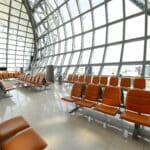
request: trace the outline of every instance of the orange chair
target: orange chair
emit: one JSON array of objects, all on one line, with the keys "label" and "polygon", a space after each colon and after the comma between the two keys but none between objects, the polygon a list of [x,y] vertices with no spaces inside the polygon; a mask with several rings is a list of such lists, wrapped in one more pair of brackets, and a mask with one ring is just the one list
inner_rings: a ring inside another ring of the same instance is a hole
[{"label": "orange chair", "polygon": [[146,91],[137,89],[132,89],[134,90],[129,90],[126,99],[126,104],[125,111],[120,115],[121,119],[123,119],[133,123],[135,123],[135,128],[133,134],[134,138],[135,136],[136,138],[139,133],[140,124],[141,125],[145,126],[149,126],[150,128],[150,91]]},{"label": "orange chair", "polygon": [[100,85],[102,86],[106,86],[108,81],[108,77],[106,76],[101,76],[100,79]]},{"label": "orange chair", "polygon": [[90,108],[97,105],[99,98],[101,90],[101,87],[98,85],[92,84],[88,84],[85,92],[85,96],[82,101],[75,102],[77,103],[75,104],[81,107],[86,107]]},{"label": "orange chair", "polygon": [[121,89],[125,90],[129,90],[131,86],[131,78],[121,78],[120,87]]},{"label": "orange chair", "polygon": [[114,76],[112,76],[111,78],[110,76],[109,86],[118,86],[118,77]]},{"label": "orange chair", "polygon": [[72,78],[72,83],[74,83],[78,81],[78,75],[76,75],[74,74]]},{"label": "orange chair", "polygon": [[69,74],[67,80],[64,82],[71,83],[72,83],[73,74]]},{"label": "orange chair", "polygon": [[30,126],[26,120],[21,116],[16,116],[18,117],[15,117],[6,121],[5,121],[1,123],[0,124],[0,142],[1,142],[12,136],[18,132],[23,130],[29,127]]},{"label": "orange chair", "polygon": [[93,84],[99,84],[100,80],[100,77],[98,76],[93,76],[92,83]]},{"label": "orange chair", "polygon": [[85,82],[86,84],[90,84],[91,82],[91,75],[86,75],[85,78]]},{"label": "orange chair", "polygon": [[75,83],[74,83],[71,91],[71,95],[66,97],[64,97],[61,99],[65,101],[72,102],[73,103],[78,101],[81,100],[83,91],[84,91],[85,85],[85,84],[77,82]]},{"label": "orange chair", "polygon": [[144,78],[135,78],[133,82],[133,88],[144,89],[145,89],[146,85],[145,86],[146,83]]},{"label": "orange chair", "polygon": [[120,88],[116,87],[106,87],[104,91],[102,100],[102,104],[98,105],[94,108],[95,110],[101,112],[114,116],[118,113],[120,109],[121,99],[121,92]]},{"label": "orange chair", "polygon": [[79,75],[78,82],[84,83],[85,81],[85,79],[84,75]]}]

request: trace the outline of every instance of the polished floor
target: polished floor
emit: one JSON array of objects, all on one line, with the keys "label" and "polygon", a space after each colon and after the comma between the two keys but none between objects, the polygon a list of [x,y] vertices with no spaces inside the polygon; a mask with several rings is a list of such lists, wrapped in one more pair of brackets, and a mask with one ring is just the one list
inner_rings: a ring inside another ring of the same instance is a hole
[{"label": "polished floor", "polygon": [[[124,122],[122,128],[118,125],[122,124],[122,121],[116,118],[117,122],[113,119],[108,118],[102,114],[94,113],[90,110],[80,110],[75,114],[69,115],[68,111],[74,107],[73,105],[65,102],[60,99],[64,96],[70,91],[70,87],[63,85],[54,84],[49,86],[47,90],[42,90],[29,88],[25,88],[20,87],[12,91],[6,96],[0,95],[0,121],[2,121],[17,115],[22,115],[26,118],[33,128],[37,130],[40,135],[45,139],[48,144],[47,150],[150,150],[150,143],[149,139],[141,138],[137,140],[133,139],[130,134],[126,139],[123,135],[123,128],[130,130],[129,125]],[[108,126],[104,129],[102,121],[107,121]],[[86,118],[90,115],[92,119],[91,121]],[[150,135],[149,128],[146,134]]]}]

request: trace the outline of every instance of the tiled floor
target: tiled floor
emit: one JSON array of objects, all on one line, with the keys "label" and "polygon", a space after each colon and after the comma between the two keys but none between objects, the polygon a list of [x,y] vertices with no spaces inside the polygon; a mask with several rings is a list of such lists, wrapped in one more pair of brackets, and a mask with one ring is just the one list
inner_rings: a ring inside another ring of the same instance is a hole
[{"label": "tiled floor", "polygon": [[[0,122],[14,116],[19,115],[23,115],[30,123],[33,128],[35,128],[46,141],[48,144],[47,150],[150,150],[150,142],[148,142],[143,139],[136,140],[129,136],[128,138],[124,138],[123,133],[121,130],[122,129],[118,130],[111,127],[103,128],[102,124],[95,121],[88,122],[87,118],[80,113],[87,114],[91,112],[93,115],[93,112],[86,110],[81,111],[74,115],[69,114],[66,112],[74,107],[72,105],[60,100],[61,97],[65,96],[69,92],[69,88],[63,85],[61,86],[54,84],[49,87],[49,89],[41,91],[29,88],[19,88],[9,93],[13,97],[3,98],[0,95]],[[94,118],[101,120],[104,116],[101,118],[99,114],[96,114]]]}]

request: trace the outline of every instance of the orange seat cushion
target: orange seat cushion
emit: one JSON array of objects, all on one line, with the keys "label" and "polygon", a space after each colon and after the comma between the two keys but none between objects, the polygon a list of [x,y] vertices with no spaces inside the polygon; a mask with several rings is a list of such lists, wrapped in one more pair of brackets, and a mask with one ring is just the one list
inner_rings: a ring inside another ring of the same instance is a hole
[{"label": "orange seat cushion", "polygon": [[86,107],[90,108],[96,105],[97,103],[92,101],[84,100],[82,101],[80,101],[76,102],[76,104],[81,106],[82,107]]},{"label": "orange seat cushion", "polygon": [[119,109],[118,107],[114,107],[107,105],[100,104],[102,105],[97,105],[94,109],[101,112],[114,116],[118,113]]},{"label": "orange seat cushion", "polygon": [[120,117],[122,118],[120,119],[125,119],[126,120],[134,123],[139,124],[146,126],[149,126],[150,128],[150,116],[147,116],[135,113],[135,112],[126,111],[122,113]]},{"label": "orange seat cushion", "polygon": [[11,138],[3,144],[2,145],[2,150],[40,150],[44,149],[47,145],[45,141],[41,138],[41,136],[32,129],[31,128],[26,130],[25,130],[17,135]]},{"label": "orange seat cushion", "polygon": [[17,117],[10,119],[1,123],[0,126],[0,141],[1,141],[11,136],[24,129],[29,127],[29,125],[27,121],[21,116],[17,116]]},{"label": "orange seat cushion", "polygon": [[72,102],[73,103],[81,100],[81,98],[74,97],[68,96],[61,99],[68,102]]}]

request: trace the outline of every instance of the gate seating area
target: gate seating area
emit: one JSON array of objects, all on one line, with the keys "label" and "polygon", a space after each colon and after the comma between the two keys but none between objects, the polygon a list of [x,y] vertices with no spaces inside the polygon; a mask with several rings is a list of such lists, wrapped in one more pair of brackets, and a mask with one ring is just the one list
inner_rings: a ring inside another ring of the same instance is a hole
[{"label": "gate seating area", "polygon": [[33,76],[31,75],[26,74],[28,75],[24,74],[19,76],[18,79],[18,83],[20,83],[20,84],[29,86],[34,87],[45,87],[52,83],[52,82],[47,81],[45,77],[45,74],[43,73],[39,73]]},{"label": "gate seating area", "polygon": [[[88,84],[86,90],[85,88],[84,90],[85,84],[84,83],[76,82],[73,86],[71,91],[71,95],[63,98],[61,99],[68,102],[74,103],[76,107],[71,111],[69,112],[71,113],[77,110],[82,107],[88,108],[95,111],[105,114],[113,116],[119,115],[121,120],[126,120],[135,124],[135,128],[133,134],[134,137],[138,137],[139,131],[140,126],[146,126],[150,127],[150,91],[148,91],[141,89],[136,89],[138,88],[128,90],[126,98],[125,108],[122,108],[121,103],[121,89],[120,87],[112,86],[106,86],[104,89],[103,94],[101,89],[101,85],[93,84]],[[102,99],[100,100],[98,99],[102,93]],[[85,91],[85,95],[81,94]]]},{"label": "gate seating area", "polygon": [[85,75],[83,75],[69,74],[67,80],[65,82],[69,83],[82,82],[80,83],[91,84],[89,83],[101,85],[102,87],[109,86],[117,86],[123,89],[124,90],[129,90],[130,88],[145,89],[146,87],[146,82],[144,78],[140,77],[133,78],[127,77],[108,76],[100,76],[92,75],[94,76],[88,75],[83,76]]},{"label": "gate seating area", "polygon": [[31,128],[28,122],[21,116],[17,116],[1,123],[0,124],[0,146],[1,150],[30,150],[28,149],[33,150],[43,150],[47,145],[45,141],[43,139],[35,130]]},{"label": "gate seating area", "polygon": [[0,80],[0,87],[1,91],[5,92],[3,93],[7,93],[7,92],[12,90],[16,88],[12,85],[12,84],[7,82],[3,80]]},{"label": "gate seating area", "polygon": [[18,78],[19,74],[20,75],[22,74],[19,72],[11,72],[3,71],[1,72],[0,73],[0,79],[7,79],[14,78]]}]

